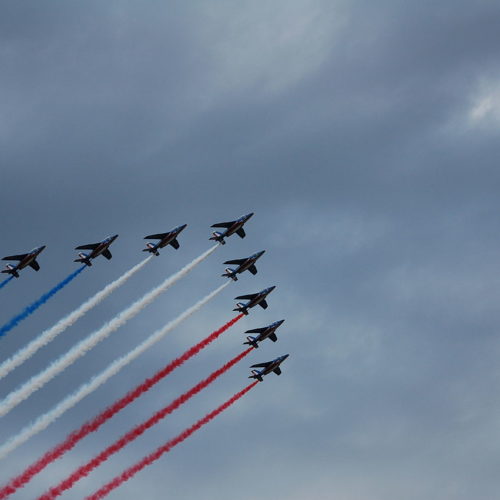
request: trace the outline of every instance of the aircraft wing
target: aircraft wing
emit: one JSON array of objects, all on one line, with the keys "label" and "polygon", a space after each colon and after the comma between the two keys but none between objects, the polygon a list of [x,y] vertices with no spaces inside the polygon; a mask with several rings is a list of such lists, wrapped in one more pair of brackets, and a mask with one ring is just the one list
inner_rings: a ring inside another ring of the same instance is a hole
[{"label": "aircraft wing", "polygon": [[239,228],[236,232],[236,234],[238,234],[241,238],[245,238],[246,234],[243,228]]},{"label": "aircraft wing", "polygon": [[246,261],[246,259],[235,259],[233,260],[225,261],[224,264],[229,264],[240,265]]},{"label": "aircraft wing", "polygon": [[96,243],[94,244],[90,244],[78,246],[74,249],[78,250],[80,249],[83,250],[92,250],[96,248],[97,248],[100,243]]},{"label": "aircraft wing", "polygon": [[268,367],[271,363],[272,362],[263,362],[265,363],[260,363],[252,365],[251,365],[250,369],[251,368],[259,367],[264,368]]},{"label": "aircraft wing", "polygon": [[257,329],[253,329],[245,331],[245,333],[261,333],[266,329],[264,328],[255,328]]},{"label": "aircraft wing", "polygon": [[171,241],[170,244],[174,249],[178,249],[180,245],[179,244],[178,240],[176,239],[175,239]]},{"label": "aircraft wing", "polygon": [[3,260],[15,260],[20,261],[24,259],[28,254],[21,254],[19,255],[8,256],[3,258],[1,259]]},{"label": "aircraft wing", "polygon": [[277,340],[277,337],[275,333],[273,333],[269,335],[268,338],[274,342],[278,341]]},{"label": "aircraft wing", "polygon": [[277,367],[272,371],[277,375],[280,375],[281,374],[281,370],[279,366]]},{"label": "aircraft wing", "polygon": [[156,234],[150,235],[144,237],[144,239],[160,239],[160,240],[165,238],[165,237],[169,235],[169,233],[160,233]]},{"label": "aircraft wing", "polygon": [[107,259],[110,260],[112,257],[112,255],[109,249],[106,249],[102,251],[102,255]]},{"label": "aircraft wing", "polygon": [[231,221],[229,222],[223,222],[214,224],[210,227],[221,228],[227,228],[231,227],[234,223],[236,221]]},{"label": "aircraft wing", "polygon": [[250,272],[254,275],[258,274],[257,273],[257,269],[255,265],[253,264],[248,268],[249,272]]},{"label": "aircraft wing", "polygon": [[249,294],[247,295],[243,295],[236,297],[235,296],[235,300],[239,299],[250,300],[257,296],[257,294]]},{"label": "aircraft wing", "polygon": [[28,265],[31,267],[36,271],[39,271],[40,267],[40,265],[36,262],[38,261],[34,260]]},{"label": "aircraft wing", "polygon": [[263,309],[267,309],[268,305],[265,299],[261,301],[260,300],[259,304]]}]

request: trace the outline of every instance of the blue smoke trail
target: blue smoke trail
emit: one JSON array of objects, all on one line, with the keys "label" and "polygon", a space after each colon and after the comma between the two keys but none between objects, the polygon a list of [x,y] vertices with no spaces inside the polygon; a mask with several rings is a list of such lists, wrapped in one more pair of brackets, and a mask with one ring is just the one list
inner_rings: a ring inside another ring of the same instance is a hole
[{"label": "blue smoke trail", "polygon": [[9,282],[13,279],[13,276],[11,276],[9,277],[2,282],[0,284],[0,289],[2,288]]},{"label": "blue smoke trail", "polygon": [[16,326],[23,320],[36,311],[39,307],[45,303],[54,295],[63,288],[85,269],[86,265],[83,265],[67,277],[48,292],[43,295],[36,301],[27,307],[19,314],[14,317],[0,329],[0,338]]}]

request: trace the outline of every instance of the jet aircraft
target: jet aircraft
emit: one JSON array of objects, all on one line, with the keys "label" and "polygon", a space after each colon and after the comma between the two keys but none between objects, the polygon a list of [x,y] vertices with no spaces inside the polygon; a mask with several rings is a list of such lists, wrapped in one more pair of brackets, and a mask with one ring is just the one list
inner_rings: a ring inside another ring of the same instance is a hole
[{"label": "jet aircraft", "polygon": [[79,258],[74,260],[74,262],[80,262],[85,264],[88,266],[92,266],[91,259],[95,259],[97,256],[101,255],[110,260],[112,257],[109,247],[119,235],[114,235],[108,237],[101,241],[97,243],[93,244],[82,245],[75,248],[75,249],[80,250],[91,250],[90,254],[81,252],[78,254]]},{"label": "jet aircraft", "polygon": [[231,264],[238,265],[237,269],[226,268],[225,272],[222,276],[230,278],[234,281],[238,280],[236,274],[242,273],[246,270],[250,271],[253,275],[257,274],[257,269],[254,263],[265,253],[265,249],[246,258],[231,260],[224,262],[224,264]]},{"label": "jet aircraft", "polygon": [[254,348],[258,348],[258,343],[268,338],[275,343],[277,341],[277,337],[275,332],[277,329],[285,320],[277,321],[265,327],[248,330],[244,333],[258,333],[258,336],[255,337],[251,336],[247,336],[247,342],[244,342],[245,345],[250,345],[254,347]]},{"label": "jet aircraft", "polygon": [[235,297],[236,300],[241,299],[246,299],[250,301],[245,304],[239,303],[236,304],[237,307],[232,311],[237,311],[242,313],[248,316],[248,309],[253,307],[259,304],[265,310],[268,306],[266,299],[267,295],[272,292],[276,288],[273,286],[254,294],[243,295],[241,296]]},{"label": "jet aircraft", "polygon": [[211,227],[216,228],[227,228],[223,233],[216,231],[214,231],[209,239],[217,241],[222,244],[225,244],[224,238],[228,237],[235,233],[239,235],[243,239],[246,235],[243,226],[253,215],[253,212],[243,216],[234,221],[217,223],[212,225]]},{"label": "jet aircraft", "polygon": [[2,260],[14,260],[19,261],[17,265],[14,266],[10,264],[7,264],[5,269],[0,272],[10,274],[19,279],[19,271],[29,265],[31,267],[36,271],[37,271],[41,268],[36,260],[38,256],[46,247],[45,245],[35,248],[28,253],[4,257]]},{"label": "jet aircraft", "polygon": [[277,375],[281,374],[280,364],[288,358],[289,354],[286,354],[268,362],[260,363],[252,365],[250,368],[264,368],[261,370],[251,370],[252,374],[247,378],[253,378],[259,380],[261,383],[263,380],[263,376],[273,372]]},{"label": "jet aircraft", "polygon": [[168,232],[164,233],[155,234],[144,237],[144,239],[156,239],[160,240],[155,244],[148,242],[145,249],[143,251],[152,253],[157,256],[159,256],[159,252],[158,249],[167,246],[169,243],[174,249],[178,249],[180,245],[177,238],[180,232],[186,228],[187,224],[185,224],[177,227]]}]

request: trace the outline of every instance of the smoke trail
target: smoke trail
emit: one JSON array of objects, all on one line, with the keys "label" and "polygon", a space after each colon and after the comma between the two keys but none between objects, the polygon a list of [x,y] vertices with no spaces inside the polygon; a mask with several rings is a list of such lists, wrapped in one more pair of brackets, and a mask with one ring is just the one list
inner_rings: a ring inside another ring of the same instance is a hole
[{"label": "smoke trail", "polygon": [[39,307],[47,302],[54,295],[68,284],[79,274],[84,270],[86,266],[82,266],[72,273],[48,292],[43,295],[36,301],[27,307],[20,313],[11,319],[10,321],[0,328],[0,337],[2,337],[39,308]]},{"label": "smoke trail", "polygon": [[[243,316],[239,315],[225,325],[165,367],[105,410],[91,421],[85,424],[78,430],[69,435],[65,441],[48,452],[36,462],[15,478],[5,487],[0,490],[0,499],[12,493],[18,488],[23,486],[51,462],[59,457],[74,446],[77,442],[90,433],[96,430],[105,422],[123,408],[149,389],[190,357],[196,354]],[[43,430],[49,425],[86,396],[91,393],[143,352],[206,303],[231,282],[227,282],[212,292],[169,323],[162,329],[156,332],[128,354],[115,361],[106,369],[88,383],[83,385],[75,392],[66,398],[50,411],[41,416],[32,424],[26,427],[19,433],[0,447],[0,458],[3,458],[34,435]]]},{"label": "smoke trail", "polygon": [[10,276],[0,283],[0,289],[2,288],[9,282],[13,279],[13,276]]},{"label": "smoke trail", "polygon": [[86,500],[100,500],[106,496],[124,482],[130,479],[144,468],[160,458],[164,454],[168,452],[174,447],[186,439],[218,415],[228,408],[249,391],[259,382],[255,381],[214,410],[172,439],[117,476],[93,494],[87,497]]},{"label": "smoke trail", "polygon": [[62,319],[52,327],[42,332],[39,336],[0,365],[0,380],[4,377],[11,371],[35,354],[38,350],[46,345],[72,325],[85,314],[97,305],[113,292],[121,286],[133,275],[145,266],[153,256],[149,256],[141,262],[122,275],[122,276],[109,284],[103,289],[90,298],[74,311]]},{"label": "smoke trail", "polygon": [[219,246],[217,244],[192,261],[179,271],[167,279],[119,314],[88,337],[77,344],[65,354],[49,365],[45,370],[34,376],[19,388],[8,395],[4,400],[0,402],[0,416],[5,415],[25,399],[42,387],[59,373],[75,362],[79,358],[83,356],[96,345],[141,311],[146,306],[152,302],[162,293],[169,288],[192,270],[197,265],[209,256]]},{"label": "smoke trail", "polygon": [[177,398],[171,403],[160,410],[147,420],[136,426],[88,462],[77,469],[67,478],[39,498],[39,500],[52,500],[70,488],[79,480],[86,476],[94,469],[114,454],[143,434],[147,430],[158,423],[164,418],[216,380],[220,376],[226,372],[233,366],[240,361],[254,349],[250,348],[241,353]]},{"label": "smoke trail", "polygon": [[[92,432],[96,431],[108,420],[164,378],[190,358],[198,353],[244,316],[240,314],[212,333],[204,339],[186,351],[180,356],[172,361],[154,375],[143,382],[107,408],[91,420],[86,422],[77,430],[73,432],[61,443],[47,452],[22,473],[13,479],[4,487],[0,491],[0,500],[13,493],[19,488],[25,486],[30,480],[47,466],[72,448],[82,439]],[[4,445],[1,449],[0,456],[3,457],[37,432],[44,429],[53,421],[87,394],[88,383],[73,395],[69,397],[48,414],[39,418],[34,425],[27,428],[17,437]],[[103,373],[99,378],[103,380]]]}]

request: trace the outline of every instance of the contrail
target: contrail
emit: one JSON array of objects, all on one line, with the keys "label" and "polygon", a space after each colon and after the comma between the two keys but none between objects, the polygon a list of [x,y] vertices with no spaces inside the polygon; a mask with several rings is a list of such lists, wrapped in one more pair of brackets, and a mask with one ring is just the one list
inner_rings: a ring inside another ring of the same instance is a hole
[{"label": "contrail", "polygon": [[255,381],[229,399],[224,403],[191,426],[163,445],[158,448],[153,452],[142,459],[134,465],[130,467],[102,487],[96,492],[86,498],[86,500],[99,500],[105,497],[124,482],[130,479],[144,468],[160,458],[164,454],[168,452],[174,447],[182,442],[233,404],[239,399],[253,388],[259,382]]},{"label": "contrail", "polygon": [[149,256],[141,262],[135,266],[90,298],[74,311],[62,319],[52,327],[46,330],[26,346],[21,349],[15,354],[3,362],[0,366],[0,380],[4,377],[11,371],[23,363],[37,352],[41,348],[49,343],[68,328],[73,325],[76,321],[102,301],[113,292],[121,286],[133,275],[145,266],[153,256]]},{"label": "contrail", "polygon": [[2,288],[9,282],[13,279],[13,276],[10,276],[0,283],[0,289]]},{"label": "contrail", "polygon": [[77,469],[68,477],[39,498],[39,500],[51,500],[57,497],[70,488],[78,481],[84,477],[114,454],[143,434],[147,430],[158,423],[164,418],[212,383],[220,376],[226,372],[233,366],[240,361],[254,349],[251,347],[238,355],[208,376],[176,399],[168,405],[158,411],[147,420],[136,426],[88,462]]},{"label": "contrail", "polygon": [[[97,430],[112,417],[147,391],[177,368],[212,342],[244,316],[240,314],[183,353],[183,354],[169,363],[155,374],[137,386],[123,397],[113,403],[92,419],[84,423],[80,428],[68,435],[65,440],[47,452],[39,459],[14,478],[4,487],[0,491],[0,499],[5,498],[27,484],[34,476],[41,472],[44,468],[70,450],[82,439],[92,432]],[[87,384],[80,388],[77,392],[70,396],[47,414],[41,417],[32,425],[26,428],[16,437],[1,447],[0,456],[3,457],[38,432],[44,429],[57,418],[88,394],[88,389],[94,390],[99,386]],[[101,384],[109,378],[107,370],[97,377]]]},{"label": "contrail", "polygon": [[43,295],[37,300],[27,307],[20,313],[12,318],[10,321],[0,328],[0,337],[2,337],[35,311],[42,305],[46,303],[49,299],[68,284],[79,274],[84,270],[86,266],[82,266],[72,273],[48,292]]},{"label": "contrail", "polygon": [[219,246],[217,244],[192,261],[179,271],[167,279],[119,314],[88,337],[77,344],[65,354],[49,365],[45,370],[34,376],[18,389],[9,394],[4,400],[0,402],[0,416],[5,415],[25,399],[42,387],[59,373],[72,364],[79,358],[84,355],[96,345],[141,311],[143,308],[152,302],[162,293],[169,288],[192,270],[198,264],[208,257]]}]

